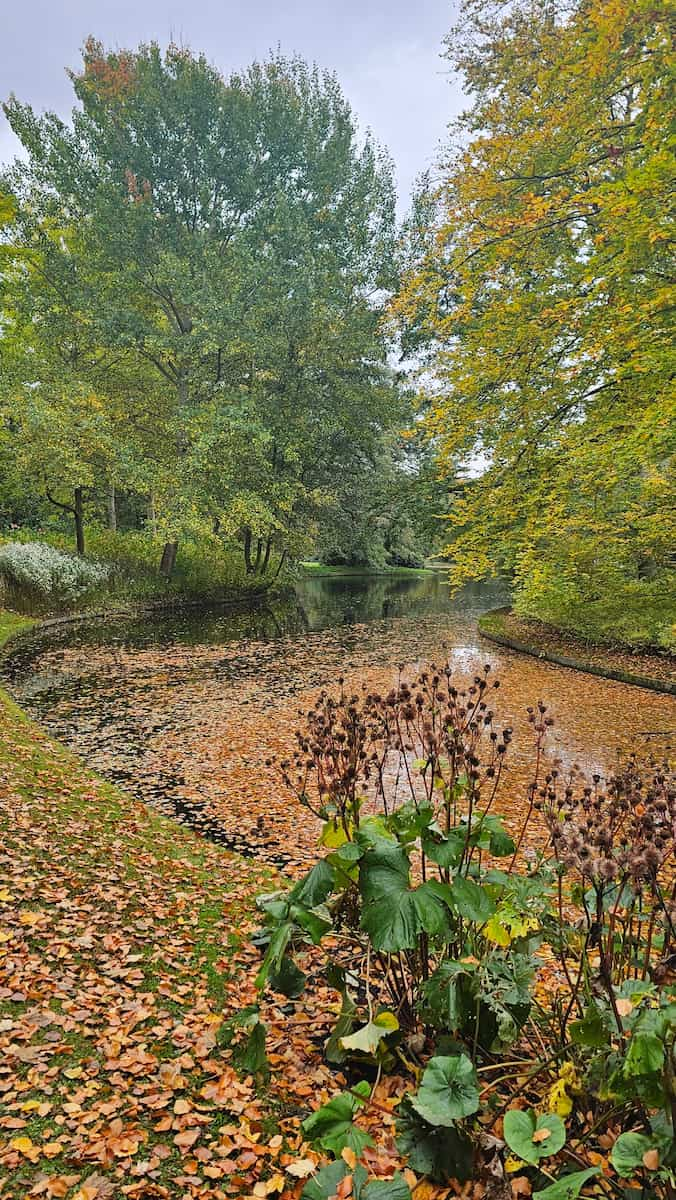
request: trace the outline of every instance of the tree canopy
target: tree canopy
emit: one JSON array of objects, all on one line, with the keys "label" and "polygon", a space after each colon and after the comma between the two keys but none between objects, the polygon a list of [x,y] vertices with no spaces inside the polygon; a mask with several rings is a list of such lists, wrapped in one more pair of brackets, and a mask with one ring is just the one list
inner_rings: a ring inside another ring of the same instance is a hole
[{"label": "tree canopy", "polygon": [[[4,110],[26,153],[4,179],[8,264],[3,273],[3,391],[5,407],[28,445],[44,489],[87,487],[96,477],[152,494],[157,517],[168,538],[201,523],[241,542],[250,571],[269,564],[272,551],[298,553],[311,543],[323,515],[338,503],[337,473],[385,452],[393,431],[406,422],[406,396],[390,366],[381,310],[396,285],[396,230],[391,163],[369,136],[362,137],[334,76],[277,55],[225,80],[204,58],[174,46],[110,53],[91,38],[85,45],[82,71],[71,74],[77,101],[70,123],[11,99]],[[83,399],[106,415],[105,449],[84,453],[78,436]],[[76,469],[56,471],[53,418]]]},{"label": "tree canopy", "polygon": [[468,0],[445,48],[450,62],[461,72],[471,102],[439,164],[441,183],[418,198],[419,209],[433,207],[434,220],[415,229],[414,261],[394,306],[410,344],[427,350],[423,388],[428,430],[456,493],[450,513],[453,571],[456,582],[506,570],[514,572],[521,606],[563,614],[568,603],[591,603],[636,580],[662,580],[674,541],[673,451],[674,445],[671,332],[673,210],[669,201],[673,162],[667,138],[671,107],[669,6],[645,0],[581,0],[577,3]]}]

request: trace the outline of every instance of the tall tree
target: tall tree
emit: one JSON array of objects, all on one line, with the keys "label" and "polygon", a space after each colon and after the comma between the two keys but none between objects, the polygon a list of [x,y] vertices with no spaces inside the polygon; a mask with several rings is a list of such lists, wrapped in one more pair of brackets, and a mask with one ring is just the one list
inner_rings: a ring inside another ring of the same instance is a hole
[{"label": "tall tree", "polygon": [[428,236],[418,238],[416,260],[395,306],[408,335],[429,346],[433,371],[427,424],[446,474],[466,480],[451,513],[455,581],[508,568],[514,572],[522,605],[535,612],[561,591],[571,603],[595,600],[628,581],[664,574],[674,537],[674,504],[669,468],[674,449],[673,361],[669,312],[674,280],[668,247],[674,231],[669,182],[674,168],[666,138],[671,112],[669,10],[661,0],[580,0],[565,2],[466,0],[460,26],[448,37],[448,57],[463,75],[471,103],[441,164],[443,181],[433,197],[437,215]]},{"label": "tall tree", "polygon": [[111,373],[136,361],[142,391],[162,396],[156,428],[171,468],[153,490],[165,529],[175,532],[197,517],[240,538],[250,568],[269,564],[273,539],[281,551],[292,544],[300,513],[312,507],[317,485],[316,461],[328,452],[337,427],[349,423],[359,447],[396,415],[378,309],[394,280],[394,197],[390,164],[367,138],[359,142],[353,118],[334,77],[278,56],[226,81],[204,59],[172,46],[164,54],[154,45],[112,55],[91,39],[85,47],[83,69],[72,78],[79,105],[69,126],[52,114],[40,118],[14,99],[6,107],[7,117],[29,156],[10,175],[23,242],[30,250],[52,223],[77,230],[66,248],[51,237],[38,250],[50,258],[48,276],[65,294],[70,320],[109,355]]}]

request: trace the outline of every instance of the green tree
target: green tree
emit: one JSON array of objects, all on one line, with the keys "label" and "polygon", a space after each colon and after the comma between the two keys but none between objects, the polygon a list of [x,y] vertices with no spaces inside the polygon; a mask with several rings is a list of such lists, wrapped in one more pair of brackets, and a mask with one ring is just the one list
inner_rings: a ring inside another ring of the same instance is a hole
[{"label": "green tree", "polygon": [[[106,353],[109,391],[119,390],[136,369],[132,400],[153,415],[155,458],[163,466],[153,489],[162,527],[175,540],[181,529],[201,522],[241,541],[249,571],[268,569],[274,544],[281,554],[297,549],[322,504],[322,482],[336,436],[349,427],[357,452],[398,416],[397,395],[386,368],[386,341],[379,321],[383,302],[394,283],[394,196],[390,163],[367,138],[359,142],[352,116],[334,77],[278,56],[226,81],[201,57],[171,45],[164,55],[156,45],[113,54],[91,39],[85,46],[83,70],[71,77],[79,104],[68,126],[52,114],[40,118],[13,98],[4,109],[28,156],[7,179],[17,203],[17,245],[46,261],[54,308],[64,308],[75,333]],[[53,227],[75,229],[67,245],[47,232]]]}]

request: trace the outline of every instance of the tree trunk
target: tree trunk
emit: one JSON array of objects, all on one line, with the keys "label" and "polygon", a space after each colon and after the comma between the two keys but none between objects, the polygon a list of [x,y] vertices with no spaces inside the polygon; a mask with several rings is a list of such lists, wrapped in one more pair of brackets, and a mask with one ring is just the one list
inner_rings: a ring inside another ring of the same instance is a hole
[{"label": "tree trunk", "polygon": [[147,503],[147,525],[153,537],[157,537],[157,523],[154,499],[153,493],[150,493]]},{"label": "tree trunk", "polygon": [[173,574],[178,548],[178,542],[168,542],[164,544],[159,571],[169,580]]},{"label": "tree trunk", "polygon": [[83,495],[81,486],[74,489],[74,504],[73,513],[75,525],[76,543],[78,556],[85,556],[84,522],[83,524],[84,513]]},{"label": "tree trunk", "polygon": [[267,537],[266,546],[260,573],[265,576],[268,568],[272,544],[272,537]]},{"label": "tree trunk", "polygon": [[262,539],[258,537],[257,544],[256,557],[254,562],[253,569],[253,573],[256,574],[258,573],[262,555]]},{"label": "tree trunk", "polygon": [[116,494],[115,484],[111,482],[109,485],[107,502],[108,512],[108,528],[113,532],[117,532]]},{"label": "tree trunk", "polygon": [[285,548],[280,557],[279,563],[274,578],[275,580],[279,575],[287,556],[287,551]]},{"label": "tree trunk", "polygon": [[247,574],[253,573],[253,564],[251,556],[251,548],[252,536],[250,528],[246,527],[244,531],[244,554]]}]

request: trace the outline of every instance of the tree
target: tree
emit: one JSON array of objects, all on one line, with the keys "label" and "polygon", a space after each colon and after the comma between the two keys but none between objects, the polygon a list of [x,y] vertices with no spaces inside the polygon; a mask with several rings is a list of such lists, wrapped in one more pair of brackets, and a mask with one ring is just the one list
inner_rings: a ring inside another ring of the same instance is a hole
[{"label": "tree", "polygon": [[[66,307],[73,328],[106,353],[110,378],[137,368],[137,395],[161,397],[155,417],[157,460],[168,465],[153,490],[161,523],[172,540],[197,521],[240,539],[250,571],[269,566],[274,543],[280,554],[295,548],[301,526],[321,505],[319,477],[337,430],[350,427],[358,451],[398,417],[396,389],[390,383],[379,311],[394,282],[394,196],[390,163],[367,138],[358,142],[354,121],[334,77],[278,56],[226,81],[203,58],[171,45],[164,55],[156,45],[112,54],[90,39],[85,46],[83,70],[71,78],[82,109],[74,110],[70,125],[11,100],[4,110],[28,157],[8,177],[18,208],[19,243],[28,251],[48,256],[53,307]],[[66,247],[43,231],[53,226],[75,230]]]},{"label": "tree", "polygon": [[668,8],[651,0],[578,0],[574,3],[467,0],[460,27],[447,39],[448,57],[463,75],[473,103],[457,127],[458,142],[441,163],[443,180],[435,195],[436,216],[432,231],[419,238],[416,259],[395,306],[407,336],[428,346],[433,367],[427,424],[447,476],[465,481],[450,514],[455,582],[508,569],[514,574],[518,601],[530,611],[549,611],[559,587],[576,606],[611,595],[620,580],[663,579],[674,534],[674,506],[668,468],[674,451],[669,312],[671,272],[668,249],[674,219],[667,200],[672,167],[665,138],[670,112]]},{"label": "tree", "polygon": [[144,400],[150,389],[132,371],[128,354],[113,353],[96,343],[95,331],[74,304],[73,267],[78,248],[76,232],[33,215],[23,219],[23,240],[11,239],[17,212],[13,209],[5,224],[0,299],[2,334],[0,341],[0,424],[14,474],[23,485],[14,491],[32,495],[35,510],[45,501],[73,517],[77,551],[84,555],[86,501],[112,491],[116,483],[139,486],[144,474],[140,461],[148,462],[153,414],[146,411]]}]

